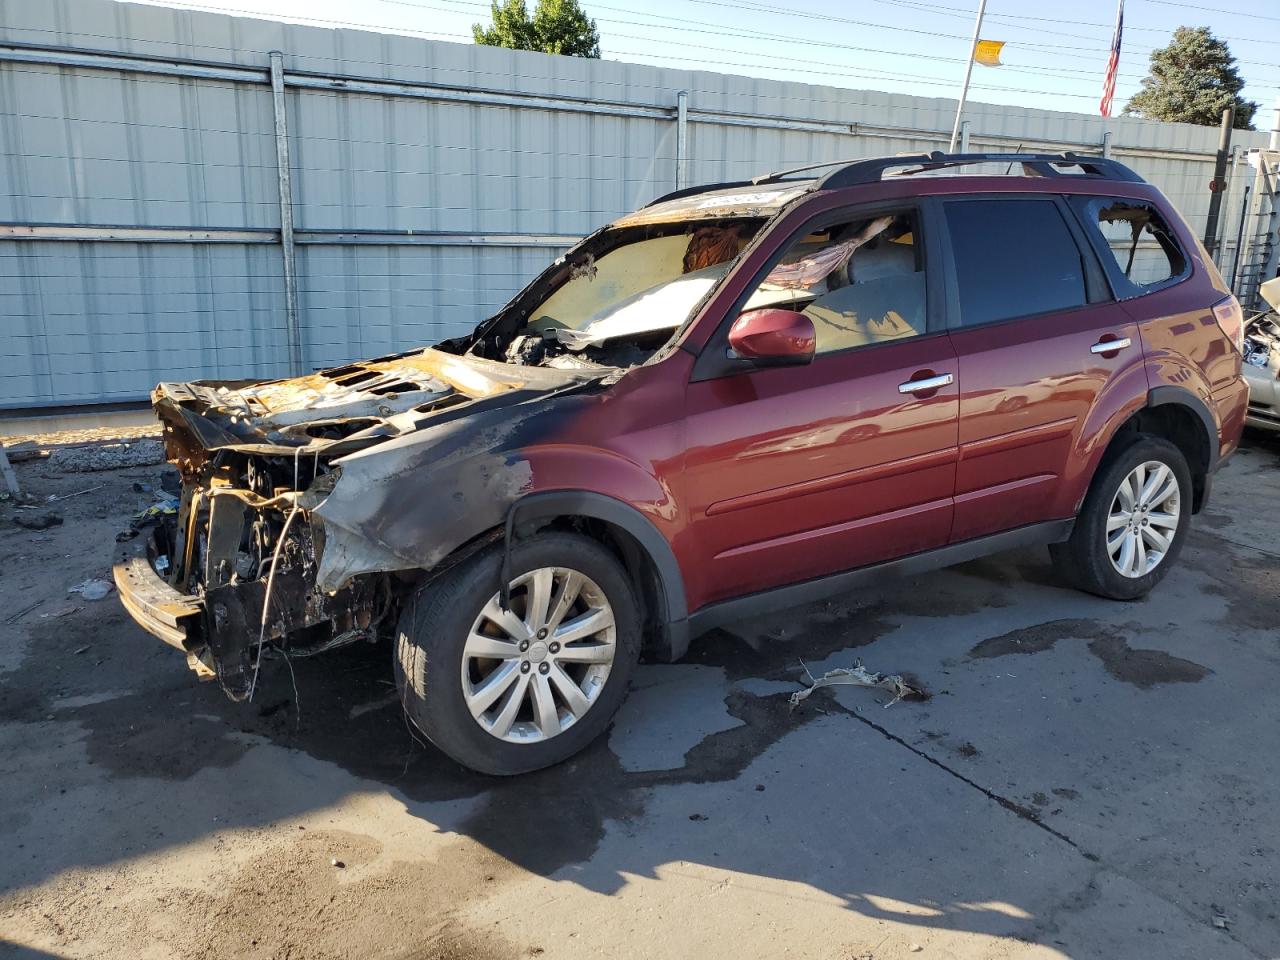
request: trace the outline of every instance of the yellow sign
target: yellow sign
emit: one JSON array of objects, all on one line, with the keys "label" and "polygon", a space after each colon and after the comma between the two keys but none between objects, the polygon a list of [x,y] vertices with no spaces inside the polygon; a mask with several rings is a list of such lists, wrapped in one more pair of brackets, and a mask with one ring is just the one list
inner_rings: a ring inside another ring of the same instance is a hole
[{"label": "yellow sign", "polygon": [[979,40],[976,46],[974,56],[975,62],[987,66],[994,67],[1002,65],[1000,55],[1005,42],[1001,41]]}]

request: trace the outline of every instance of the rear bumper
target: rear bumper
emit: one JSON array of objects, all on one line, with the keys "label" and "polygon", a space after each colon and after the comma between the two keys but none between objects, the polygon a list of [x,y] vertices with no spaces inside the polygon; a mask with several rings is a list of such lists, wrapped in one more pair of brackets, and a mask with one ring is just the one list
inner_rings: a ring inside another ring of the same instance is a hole
[{"label": "rear bumper", "polygon": [[215,674],[195,653],[203,644],[198,637],[204,609],[201,599],[179,592],[156,573],[146,557],[136,557],[113,566],[113,577],[122,604],[136,623],[144,630],[187,655],[189,664],[203,678],[212,678]]}]

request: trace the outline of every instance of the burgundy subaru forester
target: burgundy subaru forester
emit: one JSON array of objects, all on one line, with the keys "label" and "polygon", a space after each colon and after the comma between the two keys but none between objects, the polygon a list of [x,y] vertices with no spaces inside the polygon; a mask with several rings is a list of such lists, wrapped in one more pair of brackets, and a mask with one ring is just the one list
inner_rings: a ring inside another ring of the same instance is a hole
[{"label": "burgundy subaru forester", "polygon": [[[638,658],[675,659],[708,627],[836,593],[890,572],[917,572],[1019,545],[1046,543],[1065,581],[1117,601],[1143,596],[1169,571],[1221,462],[1236,447],[1246,411],[1241,310],[1187,225],[1158,190],[1113,160],[1068,154],[931,155],[828,164],[670,194],[590,235],[467,337],[280,382],[160,384],[152,398],[184,485],[179,512],[150,529],[145,552],[116,567],[121,598],[140,625],[185,652],[192,667],[238,700],[252,696],[263,660],[278,650],[295,656],[392,635],[404,709],[422,732],[454,759],[477,770],[510,775],[563,761],[605,730],[624,697]],[[456,325],[467,308],[454,304],[440,319]]]}]

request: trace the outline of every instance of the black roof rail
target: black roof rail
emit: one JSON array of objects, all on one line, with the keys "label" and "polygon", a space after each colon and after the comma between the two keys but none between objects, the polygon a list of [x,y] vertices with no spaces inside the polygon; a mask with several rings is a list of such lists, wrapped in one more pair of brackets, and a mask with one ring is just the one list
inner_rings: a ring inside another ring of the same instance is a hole
[{"label": "black roof rail", "polygon": [[919,171],[903,170],[903,175],[982,163],[1017,163],[1041,176],[1050,177],[1074,176],[1057,169],[1062,166],[1079,166],[1086,176],[1123,182],[1146,183],[1144,179],[1129,167],[1112,159],[1069,152],[1056,154],[1012,152],[947,154],[939,150],[928,154],[906,155],[820,162],[764,174],[751,179],[688,187],[665,194],[651,201],[646,207],[707,192],[777,183],[796,178],[797,174],[833,167],[840,168],[815,180],[814,190],[840,188],[882,181],[883,173],[898,167],[921,167]]},{"label": "black roof rail", "polygon": [[644,209],[661,203],[712,191],[745,187],[753,185],[754,181],[742,180],[693,186],[679,189],[660,196],[644,205]]},{"label": "black roof rail", "polygon": [[1049,177],[1070,176],[1057,168],[1063,166],[1078,166],[1089,176],[1125,182],[1144,183],[1144,179],[1127,166],[1111,159],[1068,152],[1058,154],[1040,153],[977,153],[951,154],[935,151],[928,154],[895,156],[852,161],[821,178],[815,187],[820,190],[846,187],[880,181],[885,171],[898,167],[920,166],[922,171],[903,171],[906,174],[988,162],[1018,164],[1039,175]]}]

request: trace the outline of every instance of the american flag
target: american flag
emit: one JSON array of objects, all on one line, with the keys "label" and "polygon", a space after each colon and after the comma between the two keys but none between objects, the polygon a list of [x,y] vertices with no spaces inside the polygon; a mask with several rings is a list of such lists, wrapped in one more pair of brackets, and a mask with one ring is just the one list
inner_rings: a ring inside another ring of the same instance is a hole
[{"label": "american flag", "polygon": [[1110,117],[1111,113],[1121,46],[1124,0],[1119,0],[1116,23],[1103,87],[1103,92],[1100,104],[1100,112],[1103,117]]}]

